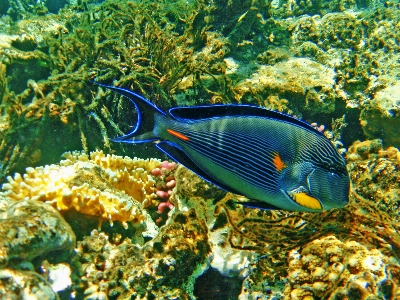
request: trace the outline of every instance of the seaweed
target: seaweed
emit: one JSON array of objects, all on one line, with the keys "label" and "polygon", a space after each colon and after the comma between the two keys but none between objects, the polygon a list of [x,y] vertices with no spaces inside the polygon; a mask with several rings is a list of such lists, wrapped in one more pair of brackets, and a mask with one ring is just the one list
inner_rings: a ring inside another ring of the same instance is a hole
[{"label": "seaweed", "polygon": [[[223,39],[207,31],[208,25],[200,11],[209,9],[204,1],[195,1],[189,5],[182,1],[157,3],[146,1],[139,2],[109,1],[76,14],[73,7],[60,11],[61,18],[66,20],[64,25],[59,25],[55,33],[47,35],[44,46],[29,52],[15,52],[11,54],[2,51],[3,61],[7,72],[14,66],[24,65],[31,60],[39,66],[49,66],[50,77],[29,79],[27,88],[19,90],[3,75],[1,80],[2,112],[10,126],[1,131],[5,141],[0,147],[0,159],[4,161],[1,177],[15,171],[21,171],[24,166],[52,163],[65,151],[82,148],[86,151],[102,148],[109,152],[122,149],[122,145],[110,145],[108,138],[129,131],[135,113],[127,100],[115,95],[111,95],[90,84],[90,79],[133,89],[153,101],[162,109],[176,104],[174,94],[179,83],[186,77],[194,78],[190,87],[193,96],[224,95],[226,84],[224,74],[223,62],[225,43]],[[199,43],[201,39],[209,48],[207,52],[198,51],[194,54],[194,45]],[[205,74],[214,81],[212,88],[203,84]],[[198,22],[195,27],[191,25],[195,17]],[[38,67],[32,67],[30,72],[38,72]],[[35,159],[29,156],[35,149],[36,153]],[[18,77],[21,71],[17,71],[12,78]],[[51,127],[54,131],[50,133],[47,129]]]}]

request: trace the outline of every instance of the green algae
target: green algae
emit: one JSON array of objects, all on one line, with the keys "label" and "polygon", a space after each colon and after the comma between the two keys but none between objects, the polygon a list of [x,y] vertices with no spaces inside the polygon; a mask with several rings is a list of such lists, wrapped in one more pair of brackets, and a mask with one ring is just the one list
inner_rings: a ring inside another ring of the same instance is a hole
[{"label": "green algae", "polygon": [[[218,54],[218,48],[208,55],[193,55],[192,44],[197,43],[194,39],[207,38],[203,29],[191,27],[192,21],[206,5],[200,1],[189,6],[181,2],[172,3],[168,2],[162,4],[149,2],[137,3],[112,1],[94,7],[89,11],[83,11],[76,15],[72,9],[64,9],[56,19],[57,24],[45,39],[45,43],[33,51],[17,52],[8,61],[9,54],[3,51],[3,63],[6,69],[1,90],[3,95],[2,108],[3,114],[7,113],[7,123],[3,131],[4,141],[0,148],[0,154],[4,161],[2,175],[21,169],[27,165],[49,163],[65,151],[72,148],[82,148],[87,151],[92,150],[97,147],[111,150],[108,138],[129,130],[132,116],[125,111],[132,110],[127,101],[108,95],[105,99],[103,91],[96,93],[89,81],[93,79],[129,87],[152,99],[161,107],[174,105],[173,90],[183,77],[193,76],[193,96],[206,89],[202,83],[201,74],[205,73],[212,77],[223,71],[222,66],[218,67],[214,64],[222,59],[224,52]],[[15,78],[19,78],[28,62],[30,72],[43,76],[30,78],[31,84],[24,90],[21,86],[24,80],[13,83]],[[37,66],[49,66],[50,76],[44,76]],[[45,128],[55,129],[49,136],[44,136]],[[28,156],[35,149],[41,153],[34,158]],[[223,48],[225,43],[222,42],[215,47]],[[21,133],[27,135],[21,141]],[[29,65],[29,59],[36,65]],[[221,84],[215,79],[217,86]],[[62,144],[60,137],[66,142]],[[5,94],[6,89],[11,91]]]}]

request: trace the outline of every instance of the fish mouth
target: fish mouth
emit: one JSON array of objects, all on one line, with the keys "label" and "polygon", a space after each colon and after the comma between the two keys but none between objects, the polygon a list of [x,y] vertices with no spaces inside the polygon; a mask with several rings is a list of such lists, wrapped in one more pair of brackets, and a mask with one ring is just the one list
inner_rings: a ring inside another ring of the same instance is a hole
[{"label": "fish mouth", "polygon": [[324,209],[320,200],[308,194],[308,190],[304,186],[300,186],[290,191],[285,191],[285,194],[293,201],[297,204],[308,209],[309,209],[320,211]]}]

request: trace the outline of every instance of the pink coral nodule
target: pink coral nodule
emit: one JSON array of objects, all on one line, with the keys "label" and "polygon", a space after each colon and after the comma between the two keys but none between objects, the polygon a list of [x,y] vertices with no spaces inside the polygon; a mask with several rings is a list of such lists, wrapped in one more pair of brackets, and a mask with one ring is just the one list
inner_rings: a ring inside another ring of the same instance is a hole
[{"label": "pink coral nodule", "polygon": [[166,192],[161,190],[157,190],[159,191],[156,191],[156,195],[160,198],[164,199],[169,198],[169,194]]},{"label": "pink coral nodule", "polygon": [[174,162],[163,161],[161,164],[161,167],[165,169],[169,170],[173,169],[176,165],[176,163]]},{"label": "pink coral nodule", "polygon": [[151,170],[151,174],[154,176],[161,176],[162,174],[161,169],[159,168],[153,168],[155,169]]},{"label": "pink coral nodule", "polygon": [[168,200],[165,202],[161,202],[158,206],[158,211],[156,211],[160,214],[163,214],[165,210],[166,209],[170,210],[175,206]]}]

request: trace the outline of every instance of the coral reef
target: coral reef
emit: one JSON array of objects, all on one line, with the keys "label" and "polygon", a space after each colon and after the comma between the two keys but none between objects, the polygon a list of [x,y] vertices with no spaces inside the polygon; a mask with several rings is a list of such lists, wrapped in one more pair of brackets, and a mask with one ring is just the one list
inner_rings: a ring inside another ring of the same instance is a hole
[{"label": "coral reef", "polygon": [[30,0],[5,0],[0,6],[0,16],[6,14],[13,18],[14,20],[26,18],[32,15],[43,15],[49,12],[52,13],[56,13],[63,7],[67,4],[75,2],[76,1],[66,0],[55,1],[45,0],[38,1]]},{"label": "coral reef", "polygon": [[[290,99],[290,103],[291,110],[307,112],[311,116],[321,114],[321,112],[328,113],[335,110],[335,100],[338,96],[334,89],[335,77],[335,71],[323,65],[306,58],[294,58],[287,61],[278,63],[273,66],[263,66],[247,80],[235,86],[235,97],[241,101],[245,101],[245,99],[254,95],[259,105],[271,109],[276,109],[280,111],[287,111],[287,107],[289,103],[286,99]],[[281,104],[275,103],[280,99]]]},{"label": "coral reef", "polygon": [[400,205],[399,201],[400,195],[400,175],[398,171],[400,166],[400,151],[396,148],[390,147],[384,151],[381,140],[371,140],[373,141],[356,142],[350,148],[347,156],[349,161],[349,168],[354,191],[365,198],[371,200],[378,206],[381,211],[385,211],[398,221],[400,221]]},{"label": "coral reef", "polygon": [[[115,1],[92,6],[90,11],[87,7],[67,8],[54,17],[50,15],[35,18],[29,27],[23,19],[10,28],[8,34],[28,37],[31,42],[30,48],[11,48],[0,49],[1,72],[0,77],[1,113],[7,126],[2,126],[0,152],[2,163],[0,170],[1,178],[15,171],[22,172],[26,165],[39,165],[55,163],[63,152],[82,148],[88,152],[100,147],[110,151],[112,147],[121,151],[122,145],[111,145],[108,138],[129,130],[135,113],[128,100],[115,95],[105,94],[101,89],[93,91],[87,82],[94,78],[103,82],[110,82],[132,88],[162,106],[177,102],[171,97],[177,85],[184,77],[193,78],[191,89],[212,95],[215,86],[222,90],[224,79],[218,77],[224,70],[225,41],[217,34],[205,32],[206,24],[202,21],[192,23],[200,11],[207,6],[203,3],[168,3],[135,2]],[[193,49],[195,43],[200,43],[205,47],[194,54]],[[208,87],[202,83],[204,79],[204,73],[211,81]],[[197,93],[184,97],[182,101],[193,100]],[[43,134],[45,128],[52,128],[54,132]],[[77,15],[76,10],[83,11]]]},{"label": "coral reef", "polygon": [[[354,299],[364,299],[371,295],[381,295],[385,297],[393,297],[400,294],[400,288],[397,284],[397,277],[400,273],[400,268],[397,260],[384,255],[377,249],[369,249],[359,243],[352,241],[348,241],[344,243],[338,240],[333,236],[327,236],[322,239],[313,241],[302,248],[301,253],[295,249],[289,254],[288,269],[288,275],[289,287],[285,288],[284,292],[289,299],[308,299],[310,296],[323,298],[328,296],[333,299],[338,298],[350,297]],[[394,287],[393,293],[387,293],[386,288],[387,284]]]},{"label": "coral reef", "polygon": [[[134,89],[155,102],[159,107],[205,103],[251,103],[296,114],[308,120],[327,125],[328,120],[340,118],[349,110],[345,120],[353,127],[363,128],[363,132],[344,130],[343,139],[349,144],[357,139],[382,138],[387,145],[398,146],[398,139],[390,124],[397,124],[397,88],[399,41],[396,32],[399,13],[395,3],[375,1],[293,1],[222,1],[204,1],[164,3],[114,1],[92,6],[85,1],[61,10],[58,15],[45,15],[17,22],[11,26],[5,20],[0,53],[0,83],[1,111],[0,178],[13,172],[21,172],[28,165],[41,165],[55,163],[63,152],[79,149],[89,152],[97,148],[123,153],[124,149],[121,145],[109,143],[108,137],[128,132],[135,114],[128,100],[97,88],[93,89],[88,83],[91,78]],[[269,84],[267,79],[276,76],[284,80]],[[294,71],[300,79],[284,79]],[[49,127],[53,128],[53,133],[44,134]],[[145,155],[142,149],[134,155]],[[238,67],[232,70],[232,60]],[[61,142],[61,135],[68,143]],[[383,120],[383,126],[375,120]]]},{"label": "coral reef", "polygon": [[[3,251],[9,272],[18,272],[25,263],[31,271],[33,266],[39,265],[40,275],[48,280],[51,287],[61,292],[65,291],[90,298],[122,298],[132,294],[139,298],[178,297],[183,299],[209,297],[214,298],[227,296],[226,292],[215,287],[213,279],[204,282],[204,278],[231,278],[236,287],[242,285],[241,290],[236,288],[228,295],[242,299],[252,299],[267,295],[289,299],[307,299],[332,295],[361,299],[372,296],[394,299],[399,293],[400,285],[398,279],[400,268],[399,259],[400,239],[396,232],[400,230],[398,220],[398,207],[394,204],[375,203],[362,196],[367,196],[363,181],[368,180],[368,170],[361,176],[362,164],[377,162],[375,155],[398,164],[399,152],[392,149],[382,151],[382,143],[378,141],[355,143],[348,155],[353,157],[350,166],[351,176],[360,187],[352,194],[349,205],[342,209],[328,211],[317,214],[259,210],[242,206],[243,197],[227,193],[204,181],[188,170],[167,161],[130,159],[96,152],[88,156],[78,152],[66,154],[67,159],[60,162],[58,170],[83,163],[88,172],[83,178],[79,173],[68,182],[76,184],[84,180],[95,188],[93,177],[98,178],[102,172],[112,178],[114,197],[133,184],[124,176],[116,176],[120,170],[133,175],[138,168],[149,177],[152,173],[156,177],[152,182],[154,193],[157,182],[173,207],[158,228],[140,240],[137,235],[144,234],[146,228],[128,227],[128,234],[100,232],[93,230],[91,235],[82,236],[78,242],[78,249],[73,257],[64,256],[66,261],[41,261],[40,257],[27,255],[17,246],[12,247],[17,253]],[[3,192],[1,202],[3,211],[19,204],[32,210],[33,204],[42,206],[54,211],[50,204],[34,201],[25,194],[25,200],[17,202],[11,197],[19,194]],[[142,206],[146,198],[142,193],[142,203],[137,201],[143,215],[147,216],[152,210],[154,219],[160,206],[166,199],[152,198],[148,205]],[[395,188],[386,182],[396,182],[396,172],[392,169],[391,173],[381,173],[388,178],[380,181],[376,189]],[[171,181],[175,186],[170,194],[164,190]],[[58,274],[65,279],[61,285],[54,277],[59,268]],[[57,250],[48,248],[55,240],[46,243],[45,252]],[[153,224],[151,220],[145,219],[146,226]],[[28,184],[21,181],[21,188]],[[137,223],[137,219],[126,223]],[[26,216],[19,222],[26,222]],[[17,264],[22,259],[27,262]],[[202,286],[196,285],[198,279]],[[10,190],[6,183],[5,190]]]},{"label": "coral reef", "polygon": [[[93,5],[88,1],[78,1],[54,14],[66,1],[8,0],[0,6],[0,71],[0,182],[5,182],[0,193],[0,294],[14,297],[112,299],[132,298],[143,299],[305,299],[396,299],[400,297],[399,152],[400,139],[397,130],[399,122],[399,5],[396,1],[362,0],[307,1],[295,0],[269,1],[209,0],[189,1],[106,1]],[[147,97],[163,110],[175,105],[249,103],[294,114],[312,123],[326,134],[347,156],[352,185],[350,203],[343,209],[326,211],[318,214],[260,210],[244,206],[245,198],[223,191],[178,165],[157,159],[132,159],[120,156],[162,157],[145,146],[130,147],[119,143],[111,143],[109,138],[131,131],[137,115],[129,100],[90,84],[93,79],[131,89]],[[60,154],[79,149],[85,152],[68,152],[59,163]],[[58,8],[49,7],[56,1]]]},{"label": "coral reef", "polygon": [[348,110],[357,109],[356,120],[350,120],[360,127],[368,138],[382,138],[387,146],[399,146],[398,136],[392,131],[398,123],[397,113],[398,107],[397,79],[399,74],[399,38],[396,34],[400,13],[393,3],[388,2],[386,7],[381,6],[361,12],[355,11],[348,11],[343,13],[327,14],[322,17],[316,16],[304,16],[287,25],[291,33],[292,40],[295,45],[292,49],[297,56],[306,56],[336,70],[335,88],[338,94],[345,102]]},{"label": "coral reef", "polygon": [[78,252],[82,262],[83,272],[82,281],[85,286],[84,294],[90,298],[100,298],[111,297],[116,298],[135,297],[139,299],[173,298],[188,299],[193,290],[195,280],[207,266],[207,259],[211,250],[207,240],[207,227],[204,221],[198,218],[194,209],[187,212],[179,212],[161,229],[160,234],[149,243],[140,248],[126,240],[118,245],[113,245],[108,241],[108,237],[101,233],[94,233],[78,244]]},{"label": "coral reef", "polygon": [[13,178],[8,176],[8,183],[3,184],[3,196],[16,201],[28,199],[41,201],[51,204],[60,211],[73,209],[84,214],[93,215],[111,221],[120,221],[127,228],[127,222],[133,221],[139,223],[148,219],[142,208],[152,205],[152,201],[155,197],[155,182],[149,172],[159,165],[161,161],[154,159],[133,159],[111,155],[106,155],[100,151],[90,153],[90,159],[86,154],[78,152],[64,154],[65,160],[61,161],[60,165],[52,165],[34,168],[28,168],[23,176],[17,173]]}]

